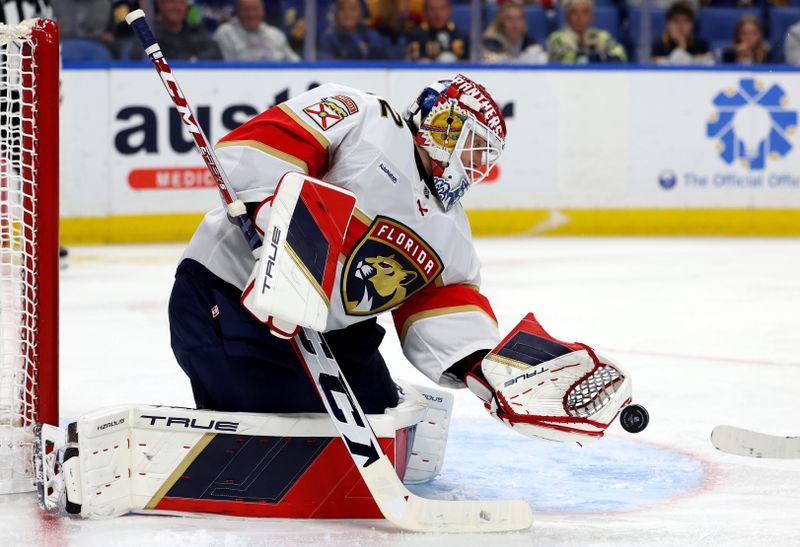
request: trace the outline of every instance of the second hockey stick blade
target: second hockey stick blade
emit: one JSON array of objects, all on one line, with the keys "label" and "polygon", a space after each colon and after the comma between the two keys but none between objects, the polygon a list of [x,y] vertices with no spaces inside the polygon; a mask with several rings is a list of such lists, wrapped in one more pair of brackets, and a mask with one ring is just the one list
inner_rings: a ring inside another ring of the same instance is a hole
[{"label": "second hockey stick blade", "polygon": [[800,437],[786,437],[761,433],[733,426],[721,425],[714,428],[711,435],[712,444],[720,451],[736,455],[759,458],[772,458],[791,459],[800,458]]}]

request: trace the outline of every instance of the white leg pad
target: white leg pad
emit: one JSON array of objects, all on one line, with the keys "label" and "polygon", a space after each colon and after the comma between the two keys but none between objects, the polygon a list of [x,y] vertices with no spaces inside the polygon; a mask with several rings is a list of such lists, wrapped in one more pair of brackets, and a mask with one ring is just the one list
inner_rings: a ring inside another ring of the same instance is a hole
[{"label": "white leg pad", "polygon": [[429,387],[414,386],[424,399],[428,407],[424,417],[417,426],[409,460],[403,481],[408,484],[415,484],[432,480],[441,470],[444,459],[454,398],[452,393],[437,388]]},{"label": "white leg pad", "polygon": [[[76,478],[67,492],[69,500],[82,504],[81,515],[85,518],[104,518],[122,515],[132,510],[131,498],[130,417],[132,406],[121,406],[97,410],[81,417],[77,424],[79,444],[79,457],[71,459],[72,464],[68,471]],[[78,499],[73,499],[74,494],[70,495],[70,490],[75,490],[78,485]]]},{"label": "white leg pad", "polygon": [[[77,422],[78,456],[69,459],[63,469],[68,501],[81,505],[80,515],[85,518],[108,518],[132,512],[149,512],[157,509],[158,501],[185,470],[196,454],[200,453],[216,435],[303,437],[339,437],[328,414],[261,414],[221,412],[169,407],[127,405],[101,409],[82,416]],[[415,393],[395,408],[387,410],[386,414],[367,416],[378,438],[394,438],[397,430],[411,427],[420,422],[427,410],[422,397]]]}]

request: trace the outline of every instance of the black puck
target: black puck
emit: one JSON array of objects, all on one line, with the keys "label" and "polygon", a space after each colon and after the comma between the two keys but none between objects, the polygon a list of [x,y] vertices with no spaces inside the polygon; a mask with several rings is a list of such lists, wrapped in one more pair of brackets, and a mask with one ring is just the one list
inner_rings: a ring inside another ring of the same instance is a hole
[{"label": "black puck", "polygon": [[647,411],[643,406],[637,404],[633,404],[626,407],[621,411],[620,418],[620,422],[622,426],[627,432],[636,433],[643,431],[647,426],[649,422],[649,415]]}]

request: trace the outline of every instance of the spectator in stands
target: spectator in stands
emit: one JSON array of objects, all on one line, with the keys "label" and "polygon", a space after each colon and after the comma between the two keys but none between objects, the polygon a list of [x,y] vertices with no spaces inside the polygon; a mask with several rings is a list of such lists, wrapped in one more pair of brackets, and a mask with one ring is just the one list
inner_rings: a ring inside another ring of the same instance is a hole
[{"label": "spectator in stands", "polygon": [[[188,4],[187,0],[157,0],[158,14],[153,27],[155,35],[166,58],[172,60],[215,60],[222,59],[222,55],[218,46],[202,23],[190,23],[187,19]],[[131,48],[131,58],[143,58],[143,53],[141,48]]]},{"label": "spectator in stands", "polygon": [[538,5],[543,7],[547,9],[551,9],[555,5],[559,3],[558,0],[488,0],[488,3],[495,3],[499,5],[508,3],[512,3],[522,5]]},{"label": "spectator in stands", "polygon": [[[304,54],[306,27],[305,0],[265,0],[266,16],[268,23],[271,19],[275,25],[285,30],[290,45],[296,53]],[[316,0],[316,9],[317,33],[318,37],[327,28],[332,17],[334,0]]]},{"label": "spectator in stands", "polygon": [[748,14],[741,17],[736,26],[734,33],[734,38],[732,46],[725,49],[722,55],[722,62],[729,64],[739,64],[743,65],[773,63],[772,53],[769,46],[763,39],[763,33],[761,24],[757,17]]},{"label": "spectator in stands", "polygon": [[134,47],[140,47],[131,27],[127,23],[125,18],[130,12],[140,8],[139,0],[113,0],[111,3],[111,20],[109,29],[112,34],[114,39],[110,46],[113,56],[118,59],[127,59],[131,57],[131,52]]},{"label": "spectator in stands", "polygon": [[218,28],[232,19],[234,15],[236,0],[194,0],[189,12],[195,12],[187,18],[192,22],[202,22],[211,33],[215,32]]},{"label": "spectator in stands", "polygon": [[467,59],[469,48],[469,39],[466,31],[457,27],[450,19],[452,12],[452,7],[449,0],[426,0],[424,13],[425,19],[418,28],[409,34],[406,52],[406,59],[414,61],[426,61],[453,62]]},{"label": "spectator in stands", "polygon": [[109,0],[51,0],[52,7],[54,16],[58,22],[61,38],[79,38],[97,41],[109,45],[115,40],[111,30],[111,13]]},{"label": "spectator in stands", "polygon": [[323,60],[335,59],[340,60],[353,60],[386,59],[390,54],[390,47],[389,40],[374,30],[365,25],[362,8],[360,0],[336,0],[334,11],[334,24],[322,36],[320,41],[318,59]]},{"label": "spectator in stands", "polygon": [[541,46],[527,35],[527,23],[522,5],[508,2],[501,5],[491,23],[483,35],[481,58],[483,62],[498,63],[508,63],[513,62],[539,64],[547,62],[547,55]]},{"label": "spectator in stands", "polygon": [[616,42],[613,36],[606,31],[591,26],[594,18],[594,0],[565,0],[566,26],[560,30],[552,33],[548,38],[547,46],[550,63],[594,63],[623,62],[627,60],[624,48]]},{"label": "spectator in stands", "polygon": [[685,0],[680,0],[670,5],[666,13],[666,29],[659,39],[653,43],[651,51],[652,60],[659,64],[713,64],[713,56],[706,40],[693,34],[695,12],[691,5]]},{"label": "spectator in stands", "polygon": [[384,36],[389,39],[392,49],[391,58],[400,58],[404,56],[407,43],[407,35],[420,25],[423,19],[423,0],[368,0],[368,5],[370,26]]},{"label": "spectator in stands", "polygon": [[221,25],[214,36],[225,60],[244,61],[299,61],[299,56],[290,48],[286,37],[280,29],[267,25],[264,21],[264,5],[262,0],[237,0],[235,7],[235,17],[228,22]]},{"label": "spectator in stands", "polygon": [[[676,0],[649,0],[652,7],[667,9]],[[700,5],[705,5],[714,4],[716,0],[686,0],[695,10],[699,9]],[[645,0],[628,0],[623,3],[630,7],[639,7],[643,4]],[[721,5],[731,6],[731,0],[721,0],[725,2]]]},{"label": "spectator in stands", "polygon": [[800,65],[800,22],[793,25],[787,30],[784,45],[784,56],[787,64]]}]

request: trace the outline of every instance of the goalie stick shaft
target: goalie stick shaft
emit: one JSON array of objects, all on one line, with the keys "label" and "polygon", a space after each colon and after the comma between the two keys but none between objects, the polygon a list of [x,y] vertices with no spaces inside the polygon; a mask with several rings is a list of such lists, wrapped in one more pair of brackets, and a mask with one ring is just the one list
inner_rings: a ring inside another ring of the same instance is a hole
[{"label": "goalie stick shaft", "polygon": [[532,523],[532,513],[529,504],[523,500],[490,500],[458,501],[431,500],[417,496],[409,491],[398,477],[388,457],[383,453],[371,427],[324,339],[315,331],[304,329],[291,341],[301,359],[354,462],[384,516],[399,527],[414,531],[437,532],[493,532],[529,529]]},{"label": "goalie stick shaft", "polygon": [[220,166],[216,155],[196,118],[167,61],[164,57],[154,35],[145,18],[144,10],[133,10],[126,16],[126,20],[133,30],[160,77],[181,118],[184,125],[193,138],[196,147],[213,178],[227,207],[228,213],[235,218],[251,249],[254,250],[261,246],[261,240],[256,231],[253,222],[247,214],[244,204],[238,198],[224,171]]},{"label": "goalie stick shaft", "polygon": [[[338,364],[319,333],[305,327],[291,341],[347,449],[370,492],[386,519],[403,529],[418,531],[451,532],[493,532],[529,529],[533,521],[531,507],[524,500],[450,501],[425,499],[415,495],[406,489],[388,458],[382,451],[370,424],[342,373]],[[141,10],[135,10],[126,17],[156,69],[220,190],[220,195],[237,221],[252,250],[261,246],[261,240],[245,210],[242,202],[237,200],[235,192],[193,114],[186,98],[179,86]]]},{"label": "goalie stick shaft", "polygon": [[794,459],[800,458],[800,437],[788,437],[766,434],[733,426],[722,425],[714,428],[711,435],[712,444],[720,451],[736,455],[759,458]]}]

